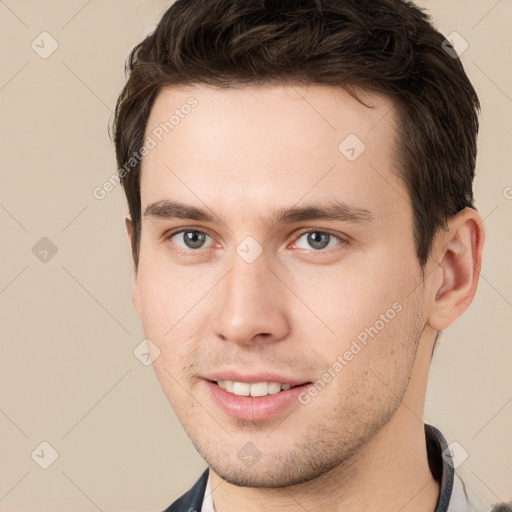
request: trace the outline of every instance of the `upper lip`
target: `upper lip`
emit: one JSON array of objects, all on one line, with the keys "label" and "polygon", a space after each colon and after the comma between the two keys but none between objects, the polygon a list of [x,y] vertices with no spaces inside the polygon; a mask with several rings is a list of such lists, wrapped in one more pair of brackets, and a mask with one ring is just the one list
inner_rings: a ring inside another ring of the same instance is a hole
[{"label": "upper lip", "polygon": [[284,384],[289,384],[292,386],[302,385],[311,381],[301,378],[287,376],[285,373],[265,372],[253,373],[249,373],[231,370],[213,372],[203,376],[204,379],[211,381],[228,381],[248,383],[273,382]]}]

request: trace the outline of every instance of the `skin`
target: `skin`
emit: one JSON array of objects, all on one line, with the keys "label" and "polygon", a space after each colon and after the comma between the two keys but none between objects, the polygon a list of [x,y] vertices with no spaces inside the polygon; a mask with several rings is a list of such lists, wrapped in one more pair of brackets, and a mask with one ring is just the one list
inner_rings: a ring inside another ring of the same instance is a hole
[{"label": "skin", "polygon": [[[147,336],[157,348],[153,365],[165,393],[196,448],[208,463],[216,512],[264,510],[344,510],[433,511],[440,490],[428,468],[425,446],[423,410],[432,349],[437,331],[446,328],[469,306],[476,288],[483,241],[481,217],[469,208],[449,220],[449,230],[439,232],[423,276],[414,247],[411,203],[394,161],[397,116],[389,98],[365,92],[362,97],[376,107],[368,109],[342,89],[314,85],[308,87],[289,85],[220,89],[201,85],[162,90],[153,105],[146,131],[147,135],[193,95],[199,103],[143,160],[141,178],[142,223],[139,266],[133,270],[133,301]],[[266,421],[241,421],[225,414],[209,396],[204,376],[227,368],[244,374],[269,371],[315,383],[351,345],[352,341],[397,302],[402,308],[307,405],[294,404]],[[272,210],[321,204],[335,200],[368,213],[367,219],[307,219],[290,223],[264,221]],[[144,215],[149,205],[165,200],[176,201],[214,213],[220,220],[208,221]],[[349,134],[356,134],[367,148],[355,161],[349,161],[337,148]],[[256,240],[263,252],[249,264],[235,250],[249,236]],[[184,227],[208,234],[201,249],[187,247],[183,234],[173,234]],[[248,468],[237,454],[250,441],[257,449],[260,459]],[[310,233],[331,233],[326,249],[307,243]],[[127,233],[131,239],[131,222],[126,218]]]}]

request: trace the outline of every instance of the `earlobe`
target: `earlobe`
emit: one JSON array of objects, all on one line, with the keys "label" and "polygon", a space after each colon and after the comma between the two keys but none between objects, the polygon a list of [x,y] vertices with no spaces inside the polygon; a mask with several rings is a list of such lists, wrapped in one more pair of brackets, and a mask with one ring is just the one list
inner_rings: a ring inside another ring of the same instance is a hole
[{"label": "earlobe", "polygon": [[132,248],[133,240],[133,225],[130,217],[126,216],[124,220],[125,220],[125,226],[127,237],[129,249],[131,255],[132,267],[133,272],[136,272],[135,263],[133,260],[133,246]]},{"label": "earlobe", "polygon": [[132,234],[132,222],[130,217],[128,216],[126,216],[124,220],[125,220],[125,226],[128,239],[131,248]]},{"label": "earlobe", "polygon": [[138,287],[137,270],[133,257],[132,245],[133,241],[133,228],[132,221],[128,215],[125,219],[125,225],[129,246],[132,263],[132,302],[140,318],[141,316],[141,305]]},{"label": "earlobe", "polygon": [[474,209],[466,208],[451,219],[448,225],[449,229],[438,239],[437,266],[442,277],[434,286],[433,296],[427,322],[430,326],[438,331],[443,330],[453,323],[471,304],[476,291],[480,271],[484,236],[481,216]]}]

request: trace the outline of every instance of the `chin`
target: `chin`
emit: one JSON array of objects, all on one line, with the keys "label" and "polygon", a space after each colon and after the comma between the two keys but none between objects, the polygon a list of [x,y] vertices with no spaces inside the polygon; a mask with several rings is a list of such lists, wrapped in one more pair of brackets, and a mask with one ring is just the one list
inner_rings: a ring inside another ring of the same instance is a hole
[{"label": "chin", "polygon": [[[216,447],[194,445],[200,454],[210,467],[219,477],[233,485],[240,487],[265,488],[279,488],[293,486],[305,483],[315,479],[329,472],[349,459],[356,450],[347,446],[339,445],[339,450],[333,450],[331,444],[323,446],[321,442],[312,442],[285,451],[280,445],[281,450],[273,453],[263,452],[258,453],[252,443],[246,443],[243,448],[237,451],[235,448],[222,452]],[[244,462],[243,451],[246,446],[252,446],[248,451],[255,457]]]}]

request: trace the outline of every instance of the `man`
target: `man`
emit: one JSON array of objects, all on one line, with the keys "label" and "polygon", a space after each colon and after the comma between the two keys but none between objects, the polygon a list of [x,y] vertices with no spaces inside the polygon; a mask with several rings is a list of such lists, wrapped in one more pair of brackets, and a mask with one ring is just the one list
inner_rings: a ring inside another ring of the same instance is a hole
[{"label": "man", "polygon": [[130,77],[117,103],[115,122],[116,154],[131,216],[125,222],[134,258],[133,302],[142,321],[156,373],[177,416],[208,467],[194,487],[166,510],[171,511],[335,510],[412,512],[472,510],[442,433],[422,420],[430,359],[439,333],[454,322],[469,306],[476,291],[484,238],[482,219],[473,206],[472,184],[475,166],[479,100],[454,51],[419,8],[401,0],[236,1],[232,0],[177,0],[165,14],[155,31],[134,49],[129,60]]}]

